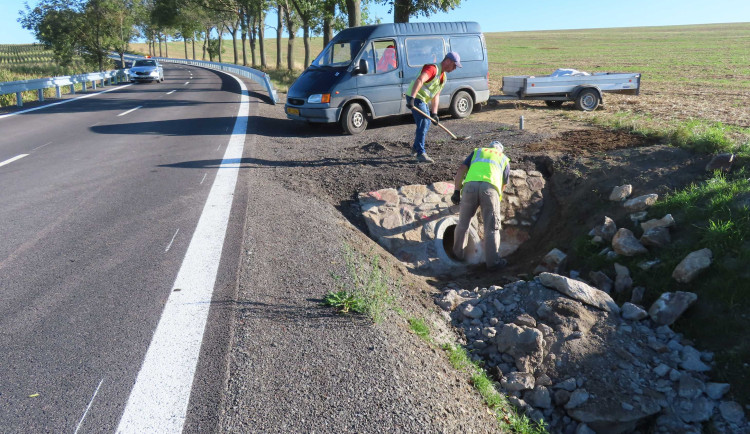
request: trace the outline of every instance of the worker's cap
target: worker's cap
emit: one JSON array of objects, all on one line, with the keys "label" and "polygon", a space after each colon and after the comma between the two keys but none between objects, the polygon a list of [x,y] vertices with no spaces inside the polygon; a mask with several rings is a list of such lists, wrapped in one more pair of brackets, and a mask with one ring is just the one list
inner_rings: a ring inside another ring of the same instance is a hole
[{"label": "worker's cap", "polygon": [[445,59],[446,58],[452,60],[455,64],[457,68],[462,68],[462,66],[460,62],[460,56],[457,52],[453,51],[446,53]]},{"label": "worker's cap", "polygon": [[496,141],[492,141],[488,147],[496,149],[502,152],[504,151],[504,147],[500,141],[494,140]]}]

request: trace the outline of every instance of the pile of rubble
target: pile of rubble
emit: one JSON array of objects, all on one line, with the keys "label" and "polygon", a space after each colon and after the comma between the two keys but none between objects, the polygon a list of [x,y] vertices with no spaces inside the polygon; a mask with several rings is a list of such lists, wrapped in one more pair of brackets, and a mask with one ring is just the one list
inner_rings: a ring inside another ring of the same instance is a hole
[{"label": "pile of rubble", "polygon": [[437,300],[455,326],[464,332],[466,348],[494,374],[514,405],[535,420],[544,420],[550,427],[550,432],[573,433],[626,433],[650,424],[657,432],[701,433],[701,423],[710,420],[722,432],[746,433],[750,429],[741,406],[734,401],[722,400],[730,385],[709,382],[706,374],[711,368],[713,354],[699,351],[680,335],[673,332],[669,326],[695,299],[693,293],[667,293],[646,312],[629,302],[620,309],[607,294],[582,282],[552,273],[541,273],[534,281],[517,281],[502,288],[496,286],[470,291],[448,287]]},{"label": "pile of rubble", "polygon": [[[565,267],[566,254],[554,248],[535,270],[536,279],[469,291],[450,284],[436,300],[450,321],[463,332],[467,349],[489,369],[513,404],[533,419],[546,421],[551,432],[574,433],[625,433],[630,432],[701,433],[703,423],[710,422],[718,432],[747,433],[750,429],[741,404],[724,398],[731,385],[709,381],[708,373],[713,367],[713,354],[700,351],[689,341],[669,328],[698,297],[690,292],[666,292],[646,310],[642,304],[645,287],[634,287],[628,268],[616,263],[614,280],[602,271],[591,272],[587,283],[573,270],[568,277],[560,275]],[[633,186],[625,185],[614,189],[609,199],[624,206],[633,223],[640,226],[642,234],[638,239],[630,229],[618,228],[609,216],[589,234],[594,242],[606,244],[600,253],[615,260],[619,257],[640,255],[671,242],[669,229],[676,223],[671,215],[646,221],[646,209],[658,200],[656,193],[629,199]],[[707,248],[688,254],[673,271],[672,278],[687,284],[711,264],[712,252]],[[630,301],[619,307],[609,295],[611,291],[626,295],[630,291]],[[658,260],[642,262],[639,266],[646,269],[658,264]]]}]

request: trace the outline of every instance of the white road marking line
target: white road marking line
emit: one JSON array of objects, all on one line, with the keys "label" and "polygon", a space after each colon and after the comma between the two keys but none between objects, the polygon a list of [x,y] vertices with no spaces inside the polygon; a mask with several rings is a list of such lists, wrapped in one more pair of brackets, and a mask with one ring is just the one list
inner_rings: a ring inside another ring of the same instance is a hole
[{"label": "white road marking line", "polygon": [[230,140],[199,220],[178,273],[118,426],[116,433],[177,433],[182,432],[214,288],[231,209],[244,146],[249,110],[249,97],[245,84],[235,76],[228,74],[237,80],[242,90],[237,118]]},{"label": "white road marking line", "polygon": [[202,185],[205,180],[207,176],[207,172],[206,175],[205,173],[199,185]]},{"label": "white road marking line", "polygon": [[32,149],[32,152],[47,146],[53,143],[54,142],[50,142],[46,143],[42,145]]},{"label": "white road marking line", "polygon": [[173,90],[167,93],[167,95],[169,95],[177,91],[175,90]]},{"label": "white road marking line", "polygon": [[167,247],[165,248],[165,252],[168,252],[172,245],[176,237],[179,232],[179,227],[173,236]]},{"label": "white road marking line", "polygon": [[30,155],[28,154],[21,154],[6,160],[2,162],[0,162],[0,167],[11,163],[24,157]]},{"label": "white road marking line", "polygon": [[138,109],[144,107],[142,106],[138,106],[134,108],[126,111],[117,115],[119,118],[119,116],[123,116],[128,114]]},{"label": "white road marking line", "polygon": [[82,96],[53,103],[12,113],[0,115],[0,119],[42,109],[74,101],[81,99],[88,98],[92,96],[117,90],[133,85],[131,84],[133,83],[106,90],[90,94],[82,95]]},{"label": "white road marking line", "polygon": [[97,387],[84,413],[78,424],[74,434],[78,433],[85,418],[92,405],[97,394],[103,382],[104,378],[102,378]]},{"label": "white road marking line", "polygon": [[189,81],[187,81],[187,83],[186,81],[184,85],[188,85],[189,83]]}]

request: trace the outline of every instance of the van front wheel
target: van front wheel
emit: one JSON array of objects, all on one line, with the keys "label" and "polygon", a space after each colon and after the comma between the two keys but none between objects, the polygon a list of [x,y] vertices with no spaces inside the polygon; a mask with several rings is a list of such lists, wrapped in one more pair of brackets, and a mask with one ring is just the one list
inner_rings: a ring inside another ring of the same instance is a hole
[{"label": "van front wheel", "polygon": [[368,122],[367,119],[367,114],[360,103],[351,103],[345,107],[340,121],[342,128],[346,134],[355,135],[364,131],[367,127]]},{"label": "van front wheel", "polygon": [[451,103],[450,112],[453,117],[457,119],[465,118],[471,114],[474,104],[473,99],[470,94],[464,91],[459,91],[454,97]]}]

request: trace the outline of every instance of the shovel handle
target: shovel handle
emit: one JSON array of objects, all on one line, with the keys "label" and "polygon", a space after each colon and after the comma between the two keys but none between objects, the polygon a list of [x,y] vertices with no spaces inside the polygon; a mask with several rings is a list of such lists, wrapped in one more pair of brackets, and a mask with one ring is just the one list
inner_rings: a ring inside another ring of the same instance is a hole
[{"label": "shovel handle", "polygon": [[[451,136],[455,141],[459,138],[455,135],[448,129],[440,123],[436,124],[440,127]],[[432,120],[432,118],[427,114],[415,106],[414,105],[413,109],[425,117]]]}]

